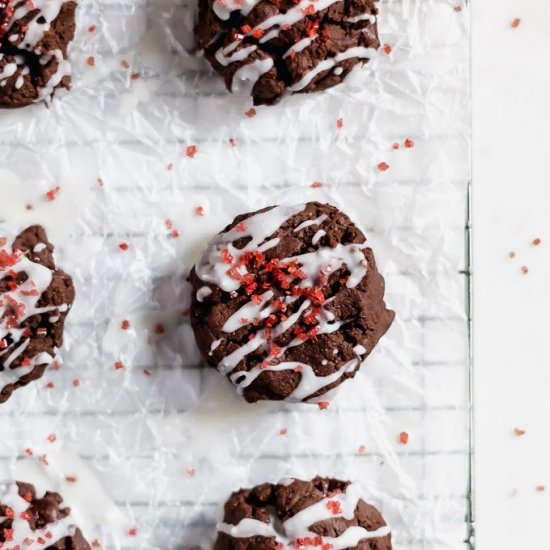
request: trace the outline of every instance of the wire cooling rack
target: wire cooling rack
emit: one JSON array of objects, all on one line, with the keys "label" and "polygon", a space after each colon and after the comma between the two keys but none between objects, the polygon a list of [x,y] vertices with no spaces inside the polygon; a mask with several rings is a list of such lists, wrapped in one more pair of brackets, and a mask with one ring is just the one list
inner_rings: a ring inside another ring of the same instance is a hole
[{"label": "wire cooling rack", "polygon": [[[379,21],[382,43],[392,46],[335,90],[309,97],[296,97],[248,117],[248,100],[227,95],[221,81],[193,51],[194,6],[174,0],[81,0],[77,36],[72,49],[75,71],[73,93],[58,97],[49,110],[42,106],[0,113],[0,167],[1,219],[14,226],[43,222],[57,247],[58,264],[74,275],[78,298],[68,319],[62,369],[47,372],[42,380],[16,393],[0,410],[0,465],[3,474],[62,491],[90,540],[97,539],[104,548],[208,548],[222,502],[233,489],[283,477],[326,475],[361,481],[392,526],[395,548],[411,550],[465,549],[471,542],[469,299],[467,231],[469,159],[469,60],[467,6],[456,0],[382,0]],[[185,278],[201,247],[237,214],[271,204],[309,201],[330,201],[363,225],[386,281],[388,305],[398,313],[394,324],[353,382],[346,383],[326,411],[307,405],[243,404],[223,377],[201,365],[188,322],[189,290]],[[54,201],[46,201],[44,193],[57,184],[61,188]],[[401,431],[410,435],[406,446],[398,442]],[[193,159],[185,154],[190,144],[198,149]]]}]

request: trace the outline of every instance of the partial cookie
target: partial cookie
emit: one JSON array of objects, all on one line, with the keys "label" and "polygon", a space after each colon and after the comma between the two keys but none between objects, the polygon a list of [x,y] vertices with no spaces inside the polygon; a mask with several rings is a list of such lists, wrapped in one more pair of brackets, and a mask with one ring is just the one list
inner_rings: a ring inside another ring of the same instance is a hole
[{"label": "partial cookie", "polygon": [[76,526],[68,508],[61,508],[62,498],[57,492],[47,492],[39,499],[33,485],[21,482],[9,481],[0,484],[0,545],[3,550],[22,550],[26,548],[34,550],[91,550],[90,546]]},{"label": "partial cookie", "polygon": [[223,520],[217,527],[218,535],[213,550],[288,550],[316,548],[320,550],[392,550],[391,535],[389,528],[378,510],[364,499],[364,493],[361,486],[334,479],[317,477],[310,481],[291,479],[275,484],[268,483],[233,493],[225,504]]},{"label": "partial cookie", "polygon": [[9,107],[21,107],[39,101],[50,101],[57,89],[61,88],[70,89],[70,77],[71,69],[67,54],[67,49],[74,36],[76,1],[69,0],[0,0],[0,106]]},{"label": "partial cookie", "polygon": [[319,402],[331,390],[356,373],[360,365],[392,323],[394,315],[384,304],[384,280],[377,270],[373,252],[366,244],[366,238],[347,216],[331,205],[312,202],[304,205],[272,207],[238,217],[208,244],[190,275],[193,292],[191,322],[200,351],[207,362],[229,378],[248,402],[268,400],[306,401]]},{"label": "partial cookie", "polygon": [[341,83],[353,68],[373,57],[380,45],[378,37],[376,0],[199,0],[199,16],[196,32],[198,44],[213,67],[224,78],[227,89],[232,92],[251,95],[255,105],[274,104],[286,93],[308,93],[324,90]]},{"label": "partial cookie", "polygon": [[0,231],[0,403],[6,401],[14,390],[40,378],[53,361],[57,350],[62,344],[65,319],[74,300],[75,294],[72,278],[62,271],[56,268],[53,256],[53,246],[48,240],[44,228],[40,226],[31,226],[14,238]]}]

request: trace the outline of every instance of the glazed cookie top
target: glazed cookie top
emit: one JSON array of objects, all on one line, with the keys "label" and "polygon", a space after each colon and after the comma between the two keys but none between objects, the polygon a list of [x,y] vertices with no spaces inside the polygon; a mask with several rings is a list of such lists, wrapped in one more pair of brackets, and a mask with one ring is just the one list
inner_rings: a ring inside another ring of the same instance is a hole
[{"label": "glazed cookie top", "polygon": [[11,481],[0,483],[0,541],[2,550],[21,550],[25,548],[32,550],[90,550],[90,546],[76,526],[68,508],[59,507],[63,501],[59,494],[54,492],[46,492],[43,497],[39,498],[33,485],[26,483]]},{"label": "glazed cookie top", "polygon": [[328,391],[354,375],[362,361],[389,327],[395,315],[384,304],[384,280],[378,272],[372,251],[365,243],[365,237],[346,215],[333,206],[312,202],[304,205],[272,207],[238,217],[209,243],[190,274],[193,290],[191,320],[198,345],[206,361],[228,377],[249,402],[264,399],[319,402]]},{"label": "glazed cookie top", "polygon": [[392,550],[390,530],[378,510],[364,500],[364,491],[360,485],[329,478],[317,477],[310,481],[291,479],[284,480],[277,484],[265,484],[233,493],[225,504],[223,520],[217,527],[218,536],[213,550],[287,550],[316,548],[320,550],[342,550],[346,549],[375,550]]},{"label": "glazed cookie top", "polygon": [[228,91],[252,95],[255,104],[274,104],[286,93],[321,91],[339,84],[354,66],[373,57],[380,45],[377,29],[375,0],[199,0],[199,20],[196,30],[199,46],[216,71],[223,75]]},{"label": "glazed cookie top", "polygon": [[56,350],[62,343],[65,318],[74,300],[74,289],[71,277],[56,267],[53,257],[53,246],[48,240],[44,229],[40,226],[31,226],[15,237],[0,229],[0,403],[8,399],[15,389],[41,377],[47,366],[54,361]]},{"label": "glazed cookie top", "polygon": [[76,1],[69,0],[0,0],[0,106],[15,107],[24,106],[34,102],[50,100],[56,89],[63,87],[68,89],[70,85],[70,65],[67,59],[67,48],[74,35]]}]

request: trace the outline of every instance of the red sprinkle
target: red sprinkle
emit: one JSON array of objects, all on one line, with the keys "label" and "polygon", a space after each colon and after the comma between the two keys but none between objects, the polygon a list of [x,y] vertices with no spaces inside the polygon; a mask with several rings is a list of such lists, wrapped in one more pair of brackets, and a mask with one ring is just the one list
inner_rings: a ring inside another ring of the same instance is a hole
[{"label": "red sprinkle", "polygon": [[50,389],[54,388],[54,383],[50,381],[51,382],[49,382],[44,386],[48,389]]},{"label": "red sprinkle", "polygon": [[77,378],[76,378],[72,380],[72,385],[76,388],[80,386],[80,380]]},{"label": "red sprinkle", "polygon": [[69,483],[75,483],[77,480],[76,476],[68,475],[66,477],[65,475],[65,480]]},{"label": "red sprinkle", "polygon": [[141,78],[141,77],[140,73],[132,73],[130,76],[131,79],[133,80],[137,80]]},{"label": "red sprinkle", "polygon": [[116,370],[123,369],[124,367],[123,363],[121,361],[117,361],[114,363],[114,367]]},{"label": "red sprinkle", "polygon": [[330,511],[333,515],[337,515],[341,513],[341,506],[339,501],[333,500],[329,500],[326,504],[326,506]]},{"label": "red sprinkle", "polygon": [[190,158],[194,158],[194,157],[197,152],[197,147],[194,145],[188,145],[186,149],[186,156]]},{"label": "red sprinkle", "polygon": [[234,138],[230,138],[229,141],[229,143],[231,147],[235,147],[236,145],[236,140]]},{"label": "red sprinkle", "polygon": [[96,31],[97,27],[96,25],[92,25],[88,27],[88,32],[92,33]]},{"label": "red sprinkle", "polygon": [[137,532],[137,528],[133,527],[128,530],[128,535],[131,536],[136,536],[138,531]]},{"label": "red sprinkle", "polygon": [[339,118],[336,123],[337,128],[340,129],[343,127],[343,119],[341,118]]},{"label": "red sprinkle", "polygon": [[56,197],[57,194],[60,190],[60,186],[55,186],[55,187],[46,192],[45,196],[48,201],[53,201]]},{"label": "red sprinkle", "polygon": [[95,539],[91,541],[91,546],[95,548],[97,548],[101,547],[101,544],[99,540]]},{"label": "red sprinkle", "polygon": [[121,322],[121,329],[123,330],[127,330],[130,326],[130,322],[126,319]]},{"label": "red sprinkle", "polygon": [[194,210],[194,215],[197,216],[204,216],[204,208],[201,206],[196,206]]},{"label": "red sprinkle", "polygon": [[523,274],[527,274],[528,272],[528,268],[527,266],[523,266],[521,267],[521,271]]},{"label": "red sprinkle", "polygon": [[33,452],[32,449],[28,448],[24,450],[24,452],[26,456],[30,457],[33,456]]},{"label": "red sprinkle", "polygon": [[361,454],[365,453],[366,449],[365,445],[360,445],[358,449],[358,452]]},{"label": "red sprinkle", "polygon": [[130,66],[128,62],[129,61],[127,61],[123,59],[122,61],[121,59],[121,65],[123,68],[128,69]]},{"label": "red sprinkle", "polygon": [[265,32],[265,31],[259,28],[258,28],[254,30],[252,34],[253,37],[259,40],[260,39],[264,36]]},{"label": "red sprinkle", "polygon": [[404,143],[404,145],[406,148],[410,148],[414,147],[414,141],[409,139],[406,139]]},{"label": "red sprinkle", "polygon": [[252,27],[250,25],[246,24],[241,26],[241,30],[243,34],[247,34],[251,32],[252,31]]},{"label": "red sprinkle", "polygon": [[174,170],[173,169],[173,163],[169,163],[167,166],[167,170],[170,171]]},{"label": "red sprinkle", "polygon": [[406,432],[401,432],[399,435],[399,443],[405,445],[408,443],[409,439],[409,434]]},{"label": "red sprinkle", "polygon": [[121,251],[127,251],[129,248],[129,244],[126,242],[120,242],[118,246]]},{"label": "red sprinkle", "polygon": [[151,371],[147,369],[144,369],[144,374],[149,377],[152,375]]},{"label": "red sprinkle", "polygon": [[187,469],[186,467],[186,473],[188,477],[194,477],[196,473],[196,469],[192,467],[188,467]]},{"label": "red sprinkle", "polygon": [[87,58],[86,62],[88,66],[94,67],[95,65],[95,58],[92,56],[91,56]]},{"label": "red sprinkle", "polygon": [[514,428],[514,434],[519,437],[524,435],[525,434],[525,430],[518,428]]},{"label": "red sprinkle", "polygon": [[319,401],[317,404],[320,410],[326,410],[328,407],[329,406],[329,402],[325,401]]},{"label": "red sprinkle", "polygon": [[538,492],[544,492],[546,488],[544,485],[538,485],[535,487],[535,491]]},{"label": "red sprinkle", "polygon": [[241,233],[245,232],[247,229],[245,222],[239,222],[234,228],[235,231]]},{"label": "red sprinkle", "polygon": [[323,185],[321,184],[323,183],[317,181],[313,182],[310,186],[312,188],[319,188]]},{"label": "red sprinkle", "polygon": [[155,327],[155,334],[160,335],[164,334],[165,332],[165,327],[162,323],[158,323]]},{"label": "red sprinkle", "polygon": [[390,166],[385,162],[382,162],[377,165],[378,170],[383,172],[389,169]]},{"label": "red sprinkle", "polygon": [[283,436],[283,435],[287,434],[288,430],[287,428],[282,428],[284,429],[279,430],[279,435]]},{"label": "red sprinkle", "polygon": [[541,240],[540,238],[536,238],[532,241],[532,245],[535,246],[539,246],[541,244]]},{"label": "red sprinkle", "polygon": [[454,9],[454,11],[458,13],[462,11],[462,6],[456,6],[452,9]]},{"label": "red sprinkle", "polygon": [[47,455],[42,455],[40,458],[41,463],[46,466],[50,465],[49,464],[47,457]]},{"label": "red sprinkle", "polygon": [[55,434],[50,434],[47,438],[50,443],[54,443],[55,442],[57,438]]},{"label": "red sprinkle", "polygon": [[390,55],[392,52],[392,47],[389,43],[385,43],[383,46],[383,51],[388,55]]},{"label": "red sprinkle", "polygon": [[509,258],[513,259],[516,255],[517,254],[513,251],[510,251],[508,254]]},{"label": "red sprinkle", "polygon": [[400,147],[399,143],[393,143],[392,145],[392,149],[394,150],[398,150]]},{"label": "red sprinkle", "polygon": [[250,118],[254,117],[257,113],[255,108],[249,108],[245,113],[245,115],[249,118]]},{"label": "red sprinkle", "polygon": [[511,27],[514,28],[518,28],[521,23],[521,19],[516,17],[511,23]]}]

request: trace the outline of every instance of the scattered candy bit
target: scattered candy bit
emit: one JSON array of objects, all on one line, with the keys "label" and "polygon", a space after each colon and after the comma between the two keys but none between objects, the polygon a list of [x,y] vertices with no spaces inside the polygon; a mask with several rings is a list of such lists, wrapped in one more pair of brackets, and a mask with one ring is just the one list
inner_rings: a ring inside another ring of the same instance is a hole
[{"label": "scattered candy bit", "polygon": [[67,475],[66,477],[65,475],[65,480],[69,483],[75,483],[77,480],[76,476],[71,475]]},{"label": "scattered candy bit", "polygon": [[26,210],[31,210],[33,209],[33,205],[29,203],[25,205]]},{"label": "scattered candy bit", "polygon": [[521,23],[521,19],[517,17],[511,22],[511,27],[514,28],[518,28]]},{"label": "scattered candy bit", "polygon": [[26,456],[30,457],[33,456],[33,452],[32,449],[28,448],[24,450],[24,452]]},{"label": "scattered candy bit", "polygon": [[197,152],[197,147],[194,145],[188,145],[186,149],[186,156],[190,158],[194,158],[194,157]]},{"label": "scattered candy bit", "polygon": [[51,189],[45,193],[46,198],[48,201],[52,201],[55,199],[57,195],[60,190],[60,186],[55,186],[55,187]]},{"label": "scattered candy bit", "polygon": [[41,463],[46,466],[50,465],[49,464],[47,457],[47,455],[42,455],[40,458]]},{"label": "scattered candy bit", "polygon": [[249,108],[245,113],[245,115],[249,118],[250,118],[254,117],[257,113],[255,108]]},{"label": "scattered candy bit", "polygon": [[328,407],[329,406],[329,402],[325,401],[319,401],[317,404],[320,410],[326,410]]},{"label": "scattered candy bit", "polygon": [[150,377],[152,374],[150,370],[146,369],[144,369],[144,372],[145,376]]},{"label": "scattered candy bit", "polygon": [[323,183],[317,181],[313,182],[310,186],[312,188],[319,188],[323,185],[321,184]]},{"label": "scattered candy bit", "polygon": [[50,443],[54,443],[57,439],[56,435],[54,434],[50,434],[47,438]]},{"label": "scattered candy bit", "polygon": [[240,222],[234,226],[234,230],[237,232],[243,233],[244,232],[247,230],[247,225],[244,223],[246,222]]},{"label": "scattered candy bit", "polygon": [[99,540],[95,539],[91,541],[91,546],[95,548],[97,548],[101,547],[101,544]]},{"label": "scattered candy bit", "polygon": [[409,434],[406,432],[401,432],[399,435],[399,443],[405,445],[408,443],[409,439]]},{"label": "scattered candy bit", "polygon": [[382,162],[377,165],[378,170],[383,172],[389,169],[390,166],[385,162]]},{"label": "scattered candy bit", "polygon": [[173,169],[173,163],[169,163],[167,166],[167,170],[170,171],[174,170]]},{"label": "scattered candy bit", "polygon": [[177,238],[181,235],[180,234],[179,230],[175,229],[171,231],[170,236],[173,238]]},{"label": "scattered candy bit", "polygon": [[535,487],[535,491],[538,492],[544,492],[546,488],[544,485],[538,485]]},{"label": "scattered candy bit", "polygon": [[72,380],[72,385],[76,388],[80,386],[80,380],[77,378],[76,378]]},{"label": "scattered candy bit", "polygon": [[517,254],[513,251],[510,251],[508,254],[509,258],[513,259],[516,255]]},{"label": "scattered candy bit", "polygon": [[141,74],[139,73],[132,73],[130,76],[131,80],[137,80],[141,78]]},{"label": "scattered candy bit", "polygon": [[519,436],[523,436],[525,434],[525,430],[518,428],[514,428],[514,434],[519,437]]},{"label": "scattered candy bit", "polygon": [[527,274],[528,272],[529,271],[527,266],[523,266],[521,267],[521,271],[523,274]]},{"label": "scattered candy bit", "polygon": [[335,500],[329,500],[326,504],[326,506],[330,511],[333,515],[337,515],[341,513],[342,512],[340,502]]},{"label": "scattered candy bit", "polygon": [[116,361],[114,364],[114,368],[117,370],[123,369],[124,367],[123,363],[120,361]]},{"label": "scattered candy bit", "polygon": [[279,435],[281,435],[282,436],[287,434],[288,430],[287,428],[282,428],[284,429],[279,430]]},{"label": "scattered candy bit", "polygon": [[196,469],[192,467],[188,467],[187,469],[186,467],[186,473],[188,477],[194,477],[196,473]]},{"label": "scattered candy bit", "polygon": [[137,528],[133,527],[128,530],[128,535],[131,536],[136,536],[138,531],[137,532]]},{"label": "scattered candy bit", "polygon": [[54,388],[54,383],[50,381],[51,382],[49,382],[44,386],[48,389],[50,389]]},{"label": "scattered candy bit", "polygon": [[204,216],[204,208],[201,206],[196,206],[194,210],[194,215],[199,217]]},{"label": "scattered candy bit", "polygon": [[92,33],[96,31],[97,27],[96,25],[90,25],[88,28],[88,32]]},{"label": "scattered candy bit", "polygon": [[96,181],[99,186],[102,187],[104,186],[104,182],[103,182],[102,178],[97,178],[97,180]]},{"label": "scattered candy bit", "polygon": [[121,329],[123,330],[127,330],[130,326],[130,322],[128,320],[124,319],[121,323]]},{"label": "scattered candy bit", "polygon": [[358,452],[361,454],[365,453],[366,449],[366,446],[364,445],[360,445],[358,449]]},{"label": "scattered candy bit", "polygon": [[343,127],[343,119],[341,118],[339,118],[336,123],[337,128],[340,129]]},{"label": "scattered candy bit", "polygon": [[231,147],[235,147],[236,145],[236,140],[234,138],[230,138],[229,141],[229,143]]},{"label": "scattered candy bit", "polygon": [[410,139],[406,139],[404,143],[404,145],[406,148],[410,148],[414,147],[414,141]]},{"label": "scattered candy bit", "polygon": [[394,150],[398,150],[400,148],[400,144],[398,143],[393,143],[392,145],[392,149]]},{"label": "scattered candy bit", "polygon": [[162,323],[158,323],[155,327],[155,332],[157,335],[161,335],[165,333],[165,327]]},{"label": "scattered candy bit", "polygon": [[534,240],[533,238],[532,245],[535,246],[539,246],[541,243],[541,239],[539,238],[535,238]]},{"label": "scattered candy bit", "polygon": [[462,12],[462,6],[456,6],[453,8],[455,12],[460,13],[458,12]]},{"label": "scattered candy bit", "polygon": [[126,242],[120,242],[118,246],[121,251],[127,251],[129,248],[129,244]]},{"label": "scattered candy bit", "polygon": [[389,43],[385,43],[383,46],[383,51],[388,55],[390,55],[392,52],[392,47]]},{"label": "scattered candy bit", "polygon": [[89,56],[86,61],[87,65],[93,67],[95,66],[95,58],[93,56]]},{"label": "scattered candy bit", "polygon": [[123,59],[122,61],[121,59],[121,65],[123,68],[128,69],[130,66],[128,62],[129,61],[127,61]]}]

